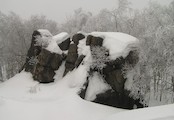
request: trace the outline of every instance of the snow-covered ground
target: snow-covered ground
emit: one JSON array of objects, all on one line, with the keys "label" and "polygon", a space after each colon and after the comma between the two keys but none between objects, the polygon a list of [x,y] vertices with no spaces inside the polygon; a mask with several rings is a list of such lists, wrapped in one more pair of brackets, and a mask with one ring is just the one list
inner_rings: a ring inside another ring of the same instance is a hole
[{"label": "snow-covered ground", "polygon": [[128,120],[132,119],[130,120],[174,120],[174,104],[169,104],[171,105],[166,105],[155,107],[146,108],[133,110],[117,113],[108,117],[107,119],[106,118],[102,120]]},{"label": "snow-covered ground", "polygon": [[[78,70],[73,71],[73,72],[68,74],[65,78],[61,79],[57,79],[56,82],[48,84],[38,84],[38,82],[33,81],[31,74],[23,71],[12,78],[5,82],[0,84],[0,120],[174,120],[174,104],[164,106],[147,108],[135,110],[126,111],[121,109],[101,105],[84,100],[80,98],[77,94],[79,87],[83,81],[78,79],[80,78],[78,73],[83,74],[85,67],[81,66]],[[78,80],[75,83],[74,79]]]},{"label": "snow-covered ground", "polygon": [[[12,78],[5,82],[0,84],[0,120],[99,120],[109,116],[116,113],[123,111],[124,110],[101,105],[83,100],[77,94],[81,85],[82,85],[84,79],[79,76],[79,74],[84,74],[84,78],[86,69],[85,66],[80,66],[79,69],[74,70],[73,72],[68,74],[67,76],[62,79],[56,79],[56,82],[48,84],[40,84],[37,82],[33,81],[31,74],[23,71]],[[59,69],[63,69],[62,65],[61,68]]]}]

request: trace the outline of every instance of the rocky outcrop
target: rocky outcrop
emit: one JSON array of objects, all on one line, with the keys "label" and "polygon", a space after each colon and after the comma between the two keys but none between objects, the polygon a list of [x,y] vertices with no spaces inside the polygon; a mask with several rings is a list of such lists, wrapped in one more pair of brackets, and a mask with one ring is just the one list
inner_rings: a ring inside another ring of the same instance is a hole
[{"label": "rocky outcrop", "polygon": [[[91,56],[98,54],[97,51],[94,55],[92,52],[92,48],[96,47],[102,48],[102,46],[105,52],[103,56],[101,57],[109,57],[109,49],[103,47],[103,44],[104,38],[90,34],[86,36],[81,33],[78,33],[73,36],[72,39],[66,37],[66,39],[65,40],[61,40],[61,43],[57,44],[58,48],[63,52],[56,53],[47,49],[47,46],[37,45],[36,44],[37,39],[39,35],[39,37],[44,37],[42,36],[44,35],[39,31],[34,31],[32,36],[32,40],[30,48],[28,52],[26,62],[24,66],[25,70],[26,71],[31,72],[33,76],[33,78],[41,83],[49,83],[54,81],[55,71],[58,70],[63,61],[64,63],[65,61],[65,70],[63,76],[64,76],[75,68],[78,68],[79,66],[84,64],[84,59],[86,55],[78,53],[79,46],[80,42],[78,41],[83,40],[87,40],[84,42],[85,44],[84,48],[86,45],[90,47],[89,52],[93,55]],[[103,77],[104,82],[108,85],[110,89],[104,91],[96,94],[96,98],[90,101],[92,101],[98,103],[121,108],[132,109],[135,104],[138,107],[144,107],[139,102],[139,100],[134,100],[133,98],[129,97],[129,91],[128,91],[124,89],[124,85],[126,81],[126,79],[123,74],[123,68],[125,64],[128,64],[132,66],[132,67],[135,66],[138,61],[138,54],[136,50],[130,50],[127,56],[123,57],[121,56],[115,59],[116,60],[111,59],[107,61],[105,61],[105,65],[102,69],[98,69],[96,65],[96,67],[90,67],[89,72],[88,70],[89,75],[86,79],[86,83],[85,81],[84,86],[82,89],[79,93],[80,96],[84,99],[86,99],[87,90],[89,89],[89,84],[91,76],[95,73],[96,73]],[[44,36],[45,37],[53,37],[48,35],[49,36]],[[104,51],[98,51],[99,53]],[[53,39],[48,39],[51,40]]]},{"label": "rocky outcrop", "polygon": [[126,91],[125,89],[124,93],[120,94],[117,92],[113,90],[109,90],[105,92],[97,95],[95,100],[92,102],[94,102],[110,106],[119,108],[128,109],[141,108],[145,107],[141,104],[139,99],[136,99],[136,100],[130,97],[129,96],[129,91]]},{"label": "rocky outcrop", "polygon": [[107,83],[111,86],[112,90],[109,90],[104,93],[98,94],[95,100],[93,101],[95,102],[111,106],[116,107],[129,109],[133,109],[133,108],[135,104],[138,108],[142,108],[143,106],[144,105],[140,104],[139,100],[134,100],[133,98],[129,97],[129,91],[128,91],[124,89],[124,85],[126,81],[126,79],[123,74],[123,68],[125,64],[129,64],[133,66],[138,62],[138,55],[136,51],[130,51],[129,55],[125,58],[121,57],[116,59],[115,61],[111,61],[107,63],[107,65],[102,71],[102,73]]},{"label": "rocky outcrop", "polygon": [[45,49],[42,49],[42,50],[38,56],[38,63],[43,66],[46,67],[48,67],[54,70],[57,70],[61,64],[62,63],[63,57],[61,55],[54,53],[49,53],[51,52]]},{"label": "rocky outcrop", "polygon": [[[37,44],[36,42],[38,37],[43,37],[42,33],[41,32],[36,30],[36,31],[33,32],[31,45],[28,51],[26,62],[23,68],[28,72],[31,72],[35,80],[40,82],[41,83],[49,83],[54,81],[53,76],[54,78],[55,73],[55,69],[56,71],[62,63],[62,61],[66,61],[65,66],[64,76],[69,72],[73,70],[74,68],[79,66],[85,56],[81,55],[82,56],[78,56],[78,52],[77,51],[78,47],[77,46],[80,40],[84,39],[85,37],[83,34],[79,33],[74,35],[72,38],[73,43],[71,45],[70,42],[70,38],[68,38],[62,42],[58,44],[57,44],[62,51],[68,51],[67,55],[63,53],[62,54],[58,54],[50,51],[45,48],[48,46],[35,45]],[[43,36],[46,37],[51,37],[49,36]]]},{"label": "rocky outcrop", "polygon": [[66,60],[65,67],[65,71],[63,76],[65,76],[68,72],[73,70],[75,67],[75,63],[78,57],[77,49],[77,45],[73,43],[72,45],[71,43],[68,51],[68,54]]},{"label": "rocky outcrop", "polygon": [[85,38],[85,37],[82,33],[78,33],[76,34],[72,37],[72,41],[77,45],[78,45],[80,39],[81,40]]},{"label": "rocky outcrop", "polygon": [[103,42],[103,38],[99,37],[91,36],[93,35],[88,35],[86,42],[86,45],[95,46],[102,46]]},{"label": "rocky outcrop", "polygon": [[61,43],[57,45],[59,46],[61,50],[65,51],[69,49],[70,43],[70,41],[71,43],[70,38],[67,39]]},{"label": "rocky outcrop", "polygon": [[54,71],[58,69],[61,64],[63,60],[63,55],[58,54],[54,53],[51,52],[45,49],[46,47],[47,46],[36,45],[37,40],[35,40],[39,37],[43,37],[43,35],[38,31],[34,31],[32,36],[32,40],[31,45],[28,51],[27,56],[26,62],[24,66],[25,71],[30,72],[32,73],[34,80],[39,81],[41,83],[49,83],[54,81],[53,76],[54,78],[55,73]]},{"label": "rocky outcrop", "polygon": [[[138,52],[136,50],[130,51],[128,55],[124,58],[122,57],[116,58],[118,59],[108,61],[103,69],[96,69],[94,68],[89,70],[89,78],[91,74],[92,76],[94,72],[98,72],[111,87],[111,89],[106,91],[103,93],[101,93],[97,94],[95,99],[91,101],[98,103],[108,105],[110,106],[124,108],[129,109],[133,109],[134,105],[135,105],[139,108],[143,107],[142,103],[141,105],[139,101],[140,100],[134,100],[133,98],[129,97],[129,91],[125,90],[124,87],[124,86],[126,79],[123,74],[123,68],[125,64],[128,64],[132,66],[133,67],[138,61]],[[103,40],[103,38],[97,37],[95,37],[91,35],[90,34],[87,38],[86,45],[89,45],[91,49],[94,46],[102,46]],[[84,88],[81,90],[80,95],[83,99],[85,99],[87,88],[88,90],[88,84],[89,80],[86,80],[88,81],[84,84]]]},{"label": "rocky outcrop", "polygon": [[63,57],[62,56],[58,54],[52,53],[49,51],[45,49],[42,49],[40,53],[37,57],[38,57],[38,62],[35,67],[35,71],[33,73],[33,78],[38,81],[42,83],[47,83],[52,82],[54,81],[53,76],[54,78],[55,73],[54,71],[58,69],[61,64],[63,60]]},{"label": "rocky outcrop", "polygon": [[70,45],[68,52],[68,54],[66,60],[65,67],[65,71],[63,76],[65,76],[68,72],[72,71],[75,67],[79,65],[82,60],[82,58],[83,58],[85,57],[80,57],[78,61],[77,58],[78,60],[78,53],[77,49],[78,51],[78,46],[77,46],[80,40],[84,39],[85,37],[83,34],[79,33],[77,34],[75,34],[72,38],[73,43],[71,44]]}]

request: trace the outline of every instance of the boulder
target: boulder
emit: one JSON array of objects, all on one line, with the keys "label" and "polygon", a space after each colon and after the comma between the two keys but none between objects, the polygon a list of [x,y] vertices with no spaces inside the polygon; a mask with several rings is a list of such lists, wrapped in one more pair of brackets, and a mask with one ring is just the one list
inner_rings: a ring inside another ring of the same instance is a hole
[{"label": "boulder", "polygon": [[45,67],[49,67],[54,70],[57,70],[61,64],[63,60],[63,57],[60,55],[55,53],[51,53],[51,52],[45,49],[42,49],[41,53],[38,55],[38,60],[39,64]]},{"label": "boulder", "polygon": [[86,45],[95,46],[102,46],[103,42],[103,38],[99,37],[91,36],[93,35],[89,35],[87,36]]},{"label": "boulder", "polygon": [[77,45],[78,45],[80,39],[81,40],[85,38],[85,37],[82,33],[78,33],[76,34],[72,37],[72,41]]},{"label": "boulder", "polygon": [[89,35],[87,36],[86,45],[90,45],[92,37],[94,36],[91,35]]},{"label": "boulder", "polygon": [[70,71],[71,71],[75,68],[75,64],[78,57],[77,49],[77,45],[75,44],[70,44],[69,51],[68,49],[68,54],[66,59],[65,68],[64,76]]},{"label": "boulder", "polygon": [[125,59],[125,62],[133,66],[135,66],[138,62],[139,58],[138,54],[139,54],[137,50],[132,50],[134,51],[130,51],[128,55]]},{"label": "boulder", "polygon": [[[123,74],[123,68],[125,64],[129,64],[133,67],[137,64],[138,60],[138,55],[137,51],[133,50],[135,51],[130,51],[128,55],[124,58],[122,57],[116,58],[118,59],[108,61],[103,69],[100,70],[96,69],[90,69],[89,74],[89,78],[94,72],[98,72],[101,76],[103,76],[104,81],[111,87],[111,90],[108,90],[102,93],[97,94],[96,98],[93,100],[91,101],[98,103],[115,107],[130,109],[133,109],[134,105],[137,105],[138,108],[142,108],[143,106],[140,102],[139,100],[135,100],[129,96],[129,91],[128,91],[124,89],[124,85],[126,81],[126,79]],[[87,37],[86,45],[89,45],[90,47],[97,46],[102,46],[103,39],[99,37],[94,37],[90,35]],[[83,88],[79,94],[83,99],[85,99],[87,88],[88,90],[88,78],[87,81],[84,85]]]},{"label": "boulder", "polygon": [[137,107],[138,108],[143,108],[143,105],[141,104],[139,99],[135,100],[132,98],[128,96],[128,91],[123,92],[125,93],[120,94],[117,92],[113,90],[109,90],[105,92],[97,95],[96,99],[92,102],[94,102],[110,106],[119,108],[128,109],[134,109],[135,104]]},{"label": "boulder", "polygon": [[30,48],[29,48],[27,56],[25,65],[24,66],[25,71],[30,72],[32,73],[34,80],[35,80],[41,83],[47,83],[52,82],[54,81],[53,76],[54,78],[55,73],[54,71],[58,69],[62,62],[65,56],[54,53],[53,53],[47,50],[42,46],[36,45],[36,40],[37,36],[42,37],[42,34],[38,31],[34,31],[32,36],[32,40]]},{"label": "boulder", "polygon": [[55,74],[54,70],[49,68],[50,67],[43,67],[42,65],[38,64],[37,65],[33,74],[33,76],[34,80],[35,80],[41,83],[47,83],[54,82],[54,79],[53,78]]},{"label": "boulder", "polygon": [[[95,99],[91,101],[98,103],[115,107],[130,109],[133,109],[134,104],[135,105],[139,108],[144,106],[140,103],[140,100],[135,100],[129,96],[130,92],[124,89],[124,85],[126,81],[126,79],[123,74],[123,69],[125,64],[130,64],[133,68],[137,63],[139,58],[138,57],[138,52],[135,50],[129,51],[129,54],[125,57],[120,57],[114,60],[110,60],[109,57],[109,50],[105,48],[106,50],[102,51],[105,55],[98,54],[101,50],[98,51],[94,54],[92,54],[93,58],[97,56],[103,56],[108,58],[107,61],[104,61],[105,66],[101,68],[94,67],[89,69],[89,75],[86,79],[86,81],[80,91],[79,94],[84,100],[85,98],[87,89],[88,91],[90,77],[95,73],[96,71],[99,76],[103,77],[103,85],[107,84],[109,86],[106,91],[103,92],[103,91],[97,94]],[[61,48],[60,49],[64,51],[68,50],[68,54],[67,52],[63,52],[62,54],[58,54],[47,50],[47,49],[42,46],[35,45],[37,36],[43,37],[42,36],[42,34],[38,31],[34,31],[32,36],[32,40],[30,48],[28,52],[26,62],[24,66],[25,70],[25,71],[30,72],[32,73],[34,80],[36,80],[40,82],[41,83],[49,83],[54,81],[55,70],[58,70],[63,61],[65,61],[65,70],[63,76],[64,76],[75,68],[78,68],[80,64],[83,64],[85,56],[86,55],[78,55],[78,47],[79,41],[85,38],[84,34],[79,33],[75,34],[72,38],[72,42],[70,45],[70,38],[69,38],[57,45]],[[93,48],[97,47],[101,48],[103,44],[103,38],[90,35],[88,35],[86,39],[86,45],[90,46],[91,53],[92,51],[92,46]]]},{"label": "boulder", "polygon": [[70,46],[68,50],[68,54],[66,58],[65,69],[63,77],[64,76],[69,72],[71,71],[76,67],[78,67],[82,61],[84,57],[85,56],[80,56],[78,59],[78,51],[77,53],[78,46],[77,46],[80,40],[84,39],[86,37],[82,34],[80,33],[75,34],[72,38],[72,41],[75,43],[71,44],[70,45]]},{"label": "boulder", "polygon": [[115,71],[112,71],[108,73],[104,73],[105,77],[106,75],[105,79],[110,86],[117,92],[119,93],[123,93],[124,91],[124,84],[126,80],[124,78],[122,74],[122,71],[118,70],[113,70]]},{"label": "boulder", "polygon": [[70,43],[70,41],[71,43],[70,38],[67,38],[66,40],[59,44],[57,45],[59,46],[61,50],[65,51],[69,49]]},{"label": "boulder", "polygon": [[75,63],[78,57],[77,49],[77,45],[75,44],[71,44],[69,50],[68,49],[68,54],[66,60],[66,62],[71,63],[75,65]]},{"label": "boulder", "polygon": [[122,71],[122,69],[125,63],[125,60],[121,57],[119,58],[118,58],[114,61],[112,61],[108,62],[106,66],[103,70],[103,73],[105,77],[106,82],[116,91],[120,93],[123,93],[124,89],[124,84],[126,80],[125,79],[123,76]]}]

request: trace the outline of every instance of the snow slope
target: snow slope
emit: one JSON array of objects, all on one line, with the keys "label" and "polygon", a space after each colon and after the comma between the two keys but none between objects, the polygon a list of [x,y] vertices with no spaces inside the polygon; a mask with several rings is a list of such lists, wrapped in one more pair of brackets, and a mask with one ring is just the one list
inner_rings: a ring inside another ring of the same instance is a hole
[{"label": "snow slope", "polygon": [[171,105],[166,105],[162,106],[154,107],[139,109],[128,111],[123,112],[119,113],[117,113],[114,115],[112,115],[106,119],[106,118],[102,120],[130,120],[128,119],[135,120],[174,120],[174,104],[169,104]]},{"label": "snow slope", "polygon": [[[57,79],[56,83],[46,84],[38,84],[38,82],[33,81],[31,74],[23,71],[15,76],[9,80],[5,82],[0,84],[0,120],[129,120],[174,120],[174,105],[168,105],[164,106],[147,108],[135,110],[127,111],[98,104],[83,100],[76,94],[80,86],[83,82],[83,80],[79,80],[80,77],[78,73],[82,74],[86,70],[85,66],[80,66],[80,68],[72,72],[73,74],[69,73],[66,78],[61,79]],[[74,84],[74,79],[78,80]]]},{"label": "snow slope", "polygon": [[[12,78],[5,82],[0,84],[0,120],[99,120],[104,118],[112,114],[123,111],[123,110],[102,105],[83,100],[77,94],[77,93],[84,82],[84,78],[86,77],[86,67],[81,65],[79,68],[66,75],[63,79],[56,79],[56,82],[48,84],[40,84],[32,79],[31,74],[23,71]],[[82,73],[84,77],[80,76]],[[62,67],[61,69],[63,69],[63,65]]]}]

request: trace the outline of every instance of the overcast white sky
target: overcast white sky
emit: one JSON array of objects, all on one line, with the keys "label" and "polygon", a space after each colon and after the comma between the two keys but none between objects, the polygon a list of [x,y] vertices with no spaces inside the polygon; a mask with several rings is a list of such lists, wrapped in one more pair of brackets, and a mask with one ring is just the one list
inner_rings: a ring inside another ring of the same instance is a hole
[{"label": "overcast white sky", "polygon": [[[12,11],[24,18],[28,18],[30,16],[34,14],[44,15],[48,17],[50,19],[52,19],[58,22],[59,23],[63,22],[67,16],[71,15],[73,13],[74,9],[80,8],[80,7],[87,11],[89,11],[93,13],[94,14],[98,13],[101,9],[106,8],[111,10],[115,8],[117,5],[117,0],[0,0],[0,11],[4,12],[2,13],[7,13],[10,11]],[[148,3],[149,0],[129,0],[134,8],[140,8],[145,7]],[[166,5],[170,3],[173,0],[155,0],[161,3]]]}]

